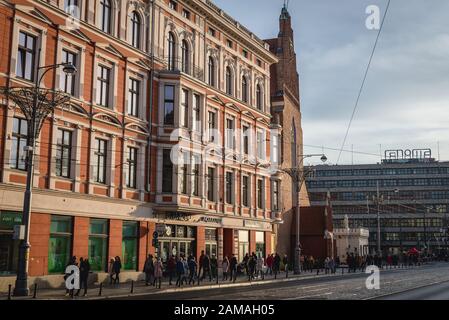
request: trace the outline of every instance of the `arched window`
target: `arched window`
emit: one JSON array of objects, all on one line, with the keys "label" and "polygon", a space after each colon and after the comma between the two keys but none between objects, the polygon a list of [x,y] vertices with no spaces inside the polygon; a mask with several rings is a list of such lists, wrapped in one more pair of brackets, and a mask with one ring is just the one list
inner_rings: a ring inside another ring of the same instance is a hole
[{"label": "arched window", "polygon": [[233,80],[231,68],[228,66],[226,69],[226,93],[230,95],[234,94],[233,93],[232,87],[233,85]]},{"label": "arched window", "polygon": [[248,85],[247,80],[245,76],[243,76],[242,79],[242,101],[246,103],[248,103]]},{"label": "arched window", "polygon": [[171,70],[175,70],[176,60],[175,61],[176,48],[176,44],[174,35],[170,32],[168,36],[168,69]]},{"label": "arched window", "polygon": [[101,0],[100,3],[100,9],[102,21],[101,22],[101,30],[107,33],[111,33],[111,18],[112,8],[110,0]]},{"label": "arched window", "polygon": [[182,55],[182,72],[189,74],[189,48],[188,44],[186,40],[183,40],[182,43],[181,47]]},{"label": "arched window", "polygon": [[209,57],[208,66],[208,75],[209,85],[211,86],[215,86],[215,62],[212,56]]},{"label": "arched window", "polygon": [[262,89],[260,84],[257,84],[256,91],[256,105],[259,110],[263,110],[263,96]]},{"label": "arched window", "polygon": [[139,48],[140,46],[140,38],[141,24],[141,20],[139,14],[135,11],[134,10],[131,14],[131,43],[133,47]]}]

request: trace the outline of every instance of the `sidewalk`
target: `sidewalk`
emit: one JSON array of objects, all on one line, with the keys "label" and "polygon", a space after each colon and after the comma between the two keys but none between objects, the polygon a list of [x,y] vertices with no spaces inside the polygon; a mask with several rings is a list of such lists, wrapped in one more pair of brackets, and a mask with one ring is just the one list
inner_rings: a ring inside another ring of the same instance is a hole
[{"label": "sidewalk", "polygon": [[[326,274],[321,269],[318,275],[316,269],[312,272],[308,271],[304,271],[299,275],[295,275],[290,271],[287,278],[285,271],[278,274],[276,280],[274,275],[266,275],[264,280],[260,279],[252,280],[250,283],[245,275],[241,275],[237,278],[235,284],[231,281],[221,281],[221,274],[218,283],[214,280],[210,282],[207,280],[201,281],[199,286],[197,280],[194,285],[184,285],[180,287],[175,286],[176,279],[169,285],[168,279],[165,278],[161,285],[161,290],[150,285],[146,286],[144,281],[119,283],[121,285],[105,285],[101,286],[101,296],[100,293],[100,285],[96,285],[88,287],[88,297],[82,297],[83,290],[80,291],[80,296],[71,298],[70,296],[66,297],[64,288],[54,289],[37,289],[36,299],[45,300],[96,300],[112,298],[121,298],[148,295],[155,295],[165,293],[214,289],[222,288],[261,285],[271,283],[279,283],[293,281],[300,279],[315,279],[327,277],[344,276],[349,274],[346,269],[342,270],[340,269],[334,274]],[[26,297],[16,297],[12,296],[10,300],[36,300],[33,298],[34,292],[34,286],[30,290],[30,296]],[[0,300],[7,300],[9,295],[1,292]],[[387,269],[390,270],[404,270],[403,268]],[[363,274],[364,272],[359,271],[355,274]],[[350,276],[355,273],[349,273]],[[386,269],[381,270],[386,272]]]}]

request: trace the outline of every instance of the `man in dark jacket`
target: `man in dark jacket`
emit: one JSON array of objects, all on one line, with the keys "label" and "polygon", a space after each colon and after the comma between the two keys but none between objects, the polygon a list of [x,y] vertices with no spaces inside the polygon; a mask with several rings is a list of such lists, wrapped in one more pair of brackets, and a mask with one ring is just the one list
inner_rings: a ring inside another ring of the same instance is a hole
[{"label": "man in dark jacket", "polygon": [[184,273],[185,269],[184,271],[183,258],[181,257],[177,260],[176,265],[176,269],[177,279],[176,286],[180,287],[181,286],[183,281],[182,281]]},{"label": "man in dark jacket", "polygon": [[88,259],[86,259],[80,258],[80,287],[77,292],[75,296],[79,296],[80,291],[83,287],[84,291],[83,296],[87,296],[88,278],[90,270],[90,265]]},{"label": "man in dark jacket", "polygon": [[203,275],[202,273],[201,281],[204,280],[206,273],[207,273],[209,277],[209,281],[211,282],[212,281],[212,277],[210,269],[211,267],[210,259],[208,255],[204,255],[203,260],[201,266],[203,270]]},{"label": "man in dark jacket", "polygon": [[154,276],[154,267],[153,256],[150,254],[149,254],[144,264],[144,267],[143,271],[145,274],[145,285],[148,286],[150,282],[154,284],[152,281],[152,279]]},{"label": "man in dark jacket", "polygon": [[286,253],[283,258],[283,262],[285,271],[286,273],[288,272],[289,264],[288,257]]},{"label": "man in dark jacket", "polygon": [[273,270],[276,276],[278,274],[280,269],[280,265],[281,259],[279,254],[277,253],[276,252],[273,262]]},{"label": "man in dark jacket", "polygon": [[176,260],[174,255],[172,255],[169,259],[167,263],[167,269],[169,276],[169,285],[172,285],[172,281],[176,271]]},{"label": "man in dark jacket", "polygon": [[230,281],[231,281],[235,282],[237,275],[237,266],[238,262],[236,257],[235,254],[232,254],[232,256],[230,260],[230,268],[229,266],[230,274]]},{"label": "man in dark jacket", "polygon": [[195,281],[195,278],[197,266],[197,264],[195,260],[195,257],[191,256],[190,256],[188,261],[189,271],[189,285],[193,283],[194,285]]},{"label": "man in dark jacket", "polygon": [[214,280],[216,276],[217,278],[218,276],[218,262],[216,256],[215,258],[215,254],[213,254],[210,260],[210,264],[212,277]]},{"label": "man in dark jacket", "polygon": [[[200,280],[201,272],[203,269],[203,261],[205,256],[204,251],[203,249],[201,252],[201,254],[198,261],[198,277]],[[203,272],[204,274],[204,271]]]}]

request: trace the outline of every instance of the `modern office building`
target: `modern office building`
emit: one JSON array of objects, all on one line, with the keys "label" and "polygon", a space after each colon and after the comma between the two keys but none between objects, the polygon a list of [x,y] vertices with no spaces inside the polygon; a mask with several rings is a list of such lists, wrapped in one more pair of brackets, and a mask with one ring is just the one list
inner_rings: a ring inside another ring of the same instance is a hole
[{"label": "modern office building", "polygon": [[[427,248],[434,252],[438,250],[447,249],[447,238],[449,195],[449,162],[440,162],[430,157],[430,150],[426,150],[425,156],[412,152],[398,150],[385,152],[385,158],[381,163],[364,165],[345,165],[331,166],[321,165],[314,167],[316,173],[306,181],[312,204],[324,204],[326,192],[331,192],[334,221],[334,229],[343,228],[345,214],[349,219],[349,228],[363,227],[369,229],[369,246],[371,252],[376,251],[378,246],[377,235],[380,226],[380,244],[383,252],[404,250],[415,247],[421,250]],[[378,212],[380,224],[378,224]]]},{"label": "modern office building", "polygon": [[[59,279],[70,256],[89,257],[94,272],[105,273],[109,257],[122,256],[124,271],[132,274],[141,269],[147,253],[156,253],[164,259],[181,253],[199,255],[202,250],[221,257],[235,253],[241,260],[245,253],[254,251],[262,255],[273,252],[273,224],[282,221],[278,183],[270,168],[279,150],[275,142],[279,135],[272,133],[270,67],[280,59],[270,51],[270,45],[263,41],[208,0],[154,1],[87,0],[15,1],[0,2],[0,87],[34,86],[38,66],[72,62],[79,72],[70,77],[59,68],[49,70],[42,79],[41,87],[63,90],[71,96],[70,103],[58,109],[44,121],[36,150],[31,217],[29,275],[33,277],[54,276]],[[27,124],[19,108],[5,95],[0,101],[0,274],[13,275],[17,268],[19,241],[12,238],[13,225],[21,224],[26,171],[24,149],[27,139]],[[153,235],[157,230],[160,249],[153,247]]]}]

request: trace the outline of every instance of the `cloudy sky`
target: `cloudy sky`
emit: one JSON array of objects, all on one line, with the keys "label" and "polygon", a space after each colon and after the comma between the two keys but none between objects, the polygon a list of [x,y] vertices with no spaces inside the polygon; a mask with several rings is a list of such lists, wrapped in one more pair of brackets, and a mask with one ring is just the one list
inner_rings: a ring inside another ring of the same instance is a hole
[{"label": "cloudy sky", "polygon": [[[362,163],[374,163],[379,161],[381,150],[389,149],[432,148],[434,157],[438,159],[438,141],[440,160],[449,160],[449,0],[392,0],[386,20],[350,132],[345,147],[349,151],[342,154],[339,164]],[[366,28],[365,21],[368,16],[365,12],[368,5],[379,5],[382,16],[388,0],[290,0],[289,11],[292,15],[299,72],[304,133],[305,153],[323,152],[317,145],[340,150],[377,32]],[[284,0],[213,0],[216,4],[263,39],[276,36],[278,31],[278,17]],[[339,152],[324,148],[331,164],[336,164]]]}]

